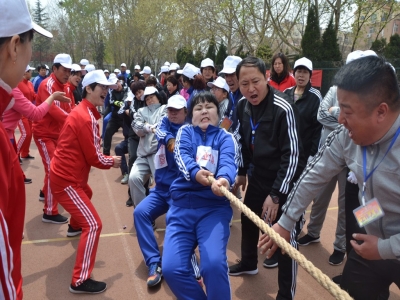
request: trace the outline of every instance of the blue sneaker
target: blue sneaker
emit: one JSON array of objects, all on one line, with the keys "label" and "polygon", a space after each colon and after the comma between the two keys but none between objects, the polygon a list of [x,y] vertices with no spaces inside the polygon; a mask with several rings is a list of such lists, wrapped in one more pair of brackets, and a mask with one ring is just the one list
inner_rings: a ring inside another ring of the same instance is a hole
[{"label": "blue sneaker", "polygon": [[153,287],[160,283],[162,278],[162,270],[160,264],[161,263],[151,263],[149,267],[149,273],[148,277],[147,282],[148,287]]}]

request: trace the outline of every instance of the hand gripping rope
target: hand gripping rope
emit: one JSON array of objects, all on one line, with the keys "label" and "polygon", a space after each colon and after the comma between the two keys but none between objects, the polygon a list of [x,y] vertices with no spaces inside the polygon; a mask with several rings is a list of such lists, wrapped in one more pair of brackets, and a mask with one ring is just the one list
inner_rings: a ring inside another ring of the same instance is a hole
[{"label": "hand gripping rope", "polygon": [[[309,261],[306,257],[293,247],[283,238],[271,228],[259,217],[224,187],[222,185],[220,188],[221,193],[225,195],[229,200],[233,204],[241,211],[255,224],[264,232],[268,234],[273,241],[286,253],[293,259],[306,271],[336,299],[343,300],[352,299],[347,292],[343,290],[326,275]],[[211,184],[216,180],[210,175],[208,179]]]}]

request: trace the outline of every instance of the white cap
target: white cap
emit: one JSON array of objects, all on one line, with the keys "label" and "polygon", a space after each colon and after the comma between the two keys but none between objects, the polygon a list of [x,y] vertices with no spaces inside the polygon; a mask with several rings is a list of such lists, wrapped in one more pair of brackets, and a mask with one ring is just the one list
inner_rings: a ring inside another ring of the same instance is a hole
[{"label": "white cap", "polygon": [[84,65],[85,66],[89,64],[89,61],[86,59],[81,59],[80,61],[80,65]]},{"label": "white cap", "polygon": [[27,71],[32,70],[30,71],[35,70],[35,68],[31,67],[28,65],[27,66],[25,72],[29,72]]},{"label": "white cap", "polygon": [[53,36],[50,32],[44,29],[40,26],[33,22],[27,6],[26,0],[16,0],[8,1],[2,0],[0,3],[1,18],[0,19],[0,38],[9,37],[26,32],[32,29],[38,33],[48,38],[52,38]]},{"label": "white cap", "polygon": [[133,101],[134,97],[134,96],[131,90],[128,90],[128,93],[126,99],[123,101]]},{"label": "white cap", "polygon": [[57,54],[55,58],[54,59],[53,63],[59,63],[64,67],[68,69],[71,69],[72,67],[72,60],[70,56],[70,55],[63,53],[61,54]]},{"label": "white cap", "polygon": [[225,79],[221,77],[217,77],[217,79],[216,80],[212,82],[208,82],[207,84],[210,88],[214,86],[218,87],[219,88],[224,89],[229,93],[230,90],[228,84],[227,84]]},{"label": "white cap", "polygon": [[130,74],[131,72],[128,68],[126,71],[127,74]]},{"label": "white cap", "polygon": [[80,65],[76,64],[72,64],[71,67],[71,71],[80,71],[85,73],[88,72],[84,69],[81,69]]},{"label": "white cap", "polygon": [[108,69],[106,69],[102,72],[106,73],[110,73]]},{"label": "white cap", "polygon": [[114,84],[116,84],[118,80],[118,79],[115,73],[111,73],[109,76],[108,81]]},{"label": "white cap", "polygon": [[313,69],[312,61],[305,57],[303,57],[295,61],[294,68],[293,68],[294,70],[298,67],[302,66],[307,68],[310,71],[314,70]]},{"label": "white cap", "polygon": [[212,60],[209,58],[204,58],[206,59],[202,60],[200,68],[211,67],[215,69],[214,63],[213,60]]},{"label": "white cap", "polygon": [[93,64],[89,64],[85,66],[85,70],[88,72],[92,72],[92,71],[96,70],[96,68]]},{"label": "white cap", "polygon": [[140,69],[139,70],[141,69],[140,65],[135,65],[134,70]]},{"label": "white cap", "polygon": [[346,61],[346,64],[350,63],[350,62],[363,57],[370,56],[377,56],[377,54],[372,50],[360,51],[362,50],[357,50],[348,54]]},{"label": "white cap", "polygon": [[93,71],[88,73],[84,78],[82,82],[82,87],[84,88],[89,85],[93,83],[96,83],[108,86],[113,89],[115,89],[117,86],[114,84],[108,81],[102,70],[95,70]]},{"label": "white cap", "polygon": [[48,65],[45,64],[46,69],[49,70],[49,69]]},{"label": "white cap", "polygon": [[144,97],[148,95],[152,95],[153,94],[158,93],[158,91],[155,87],[149,86],[150,87],[146,87],[144,91]]},{"label": "white cap", "polygon": [[219,72],[219,74],[223,73],[224,74],[232,74],[237,71],[236,70],[237,65],[242,61],[242,58],[237,56],[228,56],[224,61],[223,65],[223,69]]},{"label": "white cap", "polygon": [[175,63],[171,63],[170,68],[169,66],[169,71],[176,70],[180,69],[180,68],[179,64]]},{"label": "white cap", "polygon": [[141,72],[139,73],[142,74],[151,74],[151,68],[149,66],[145,66]]},{"label": "white cap", "polygon": [[168,66],[169,68],[170,64],[167,60],[164,64],[164,66]]},{"label": "white cap", "polygon": [[120,67],[126,67],[126,64],[125,63],[121,63]]},{"label": "white cap", "polygon": [[165,73],[169,71],[169,67],[165,65],[163,66],[162,66],[159,74],[157,75],[159,76],[163,73]]},{"label": "white cap", "polygon": [[183,96],[179,95],[172,95],[168,100],[167,108],[170,108],[181,109],[185,107],[185,108],[187,107],[187,103],[185,98]]},{"label": "white cap", "polygon": [[200,74],[200,69],[189,63],[186,63],[186,64],[182,70],[178,70],[177,73],[182,74],[189,78],[190,79],[194,79],[194,77],[198,74]]},{"label": "white cap", "polygon": [[114,73],[120,73],[120,71],[117,67],[115,70],[114,68]]}]

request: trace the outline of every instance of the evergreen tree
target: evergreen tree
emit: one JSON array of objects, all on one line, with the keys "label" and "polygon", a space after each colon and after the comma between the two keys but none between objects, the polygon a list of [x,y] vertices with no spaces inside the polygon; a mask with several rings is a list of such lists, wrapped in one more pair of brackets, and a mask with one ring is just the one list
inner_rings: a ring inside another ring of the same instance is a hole
[{"label": "evergreen tree", "polygon": [[341,61],[342,59],[341,53],[339,49],[339,46],[337,42],[337,35],[334,28],[333,22],[333,18],[331,17],[329,24],[322,36],[322,42],[320,54],[320,60],[323,61]]},{"label": "evergreen tree", "polygon": [[98,69],[104,69],[104,64],[103,64],[105,56],[105,45],[103,41],[103,39],[102,38],[96,47],[95,50],[94,58],[97,64],[98,65],[96,65]]},{"label": "evergreen tree", "polygon": [[244,58],[248,56],[248,52],[244,52],[243,47],[243,45],[240,45],[235,52],[234,56],[235,55],[236,56],[240,56],[238,57]]},{"label": "evergreen tree", "polygon": [[223,41],[222,41],[218,50],[215,61],[215,65],[220,66],[224,65],[223,64],[223,62],[228,55],[226,46],[225,46]]},{"label": "evergreen tree", "polygon": [[315,5],[311,5],[308,14],[307,19],[307,23],[301,43],[302,51],[302,55],[306,57],[312,61],[319,61],[320,59],[321,37],[318,17],[316,11]]},{"label": "evergreen tree", "polygon": [[271,59],[273,55],[271,47],[266,43],[264,43],[258,46],[256,53],[256,56],[262,59],[265,63],[269,64]]},{"label": "evergreen tree", "polygon": [[192,49],[186,46],[182,47],[177,50],[177,62],[183,69],[183,66],[187,63],[194,63],[194,57]]},{"label": "evergreen tree", "polygon": [[209,47],[205,57],[208,58],[209,58],[215,62],[216,56],[216,44],[214,36],[213,35],[210,41]]},{"label": "evergreen tree", "polygon": [[[51,40],[40,35],[36,35],[35,39],[33,41],[33,59],[36,64],[42,63],[46,62],[46,57],[49,52]],[[45,7],[42,7],[40,0],[36,0],[35,4],[35,8],[33,10],[33,21],[37,24],[47,29],[47,23],[49,19],[48,15],[45,11]]]},{"label": "evergreen tree", "polygon": [[195,52],[194,59],[194,63],[192,63],[196,66],[200,66],[201,62],[203,59],[204,58],[202,53],[200,49],[197,49]]},{"label": "evergreen tree", "polygon": [[386,47],[384,51],[384,53],[385,57],[389,59],[394,58],[400,58],[400,36],[397,34],[390,36],[390,40],[389,43]]},{"label": "evergreen tree", "polygon": [[387,45],[386,39],[384,38],[380,38],[382,39],[378,39],[373,42],[370,49],[371,50],[375,51],[378,55],[383,55],[385,51],[385,49]]}]

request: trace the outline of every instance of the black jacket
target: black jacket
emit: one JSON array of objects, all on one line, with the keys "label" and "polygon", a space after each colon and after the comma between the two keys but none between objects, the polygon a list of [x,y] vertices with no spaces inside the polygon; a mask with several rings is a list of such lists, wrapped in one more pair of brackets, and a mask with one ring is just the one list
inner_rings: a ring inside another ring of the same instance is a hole
[{"label": "black jacket", "polygon": [[[299,135],[302,141],[304,152],[305,159],[309,157],[309,156],[313,156],[317,153],[319,145],[321,135],[322,125],[317,119],[318,111],[320,104],[322,100],[322,96],[318,90],[312,87],[310,83],[308,83],[302,96],[295,103],[295,105],[298,109],[300,117],[299,119],[300,127]],[[284,93],[288,95],[293,102],[294,98],[295,87],[292,87],[285,90]]]},{"label": "black jacket", "polygon": [[[256,176],[264,181],[266,185],[271,185],[271,194],[281,197],[289,193],[295,180],[299,177],[305,165],[302,144],[298,136],[298,110],[290,99],[284,94],[276,90],[269,86],[269,93],[260,105],[254,107],[244,98],[239,101],[237,111],[239,126],[240,142],[242,149],[242,166],[239,167],[239,175],[245,175],[251,162],[254,166],[252,176]],[[257,111],[259,127],[255,130],[254,145],[254,152],[251,147],[252,129],[249,118],[253,118],[251,110],[263,109],[263,112]]]}]

